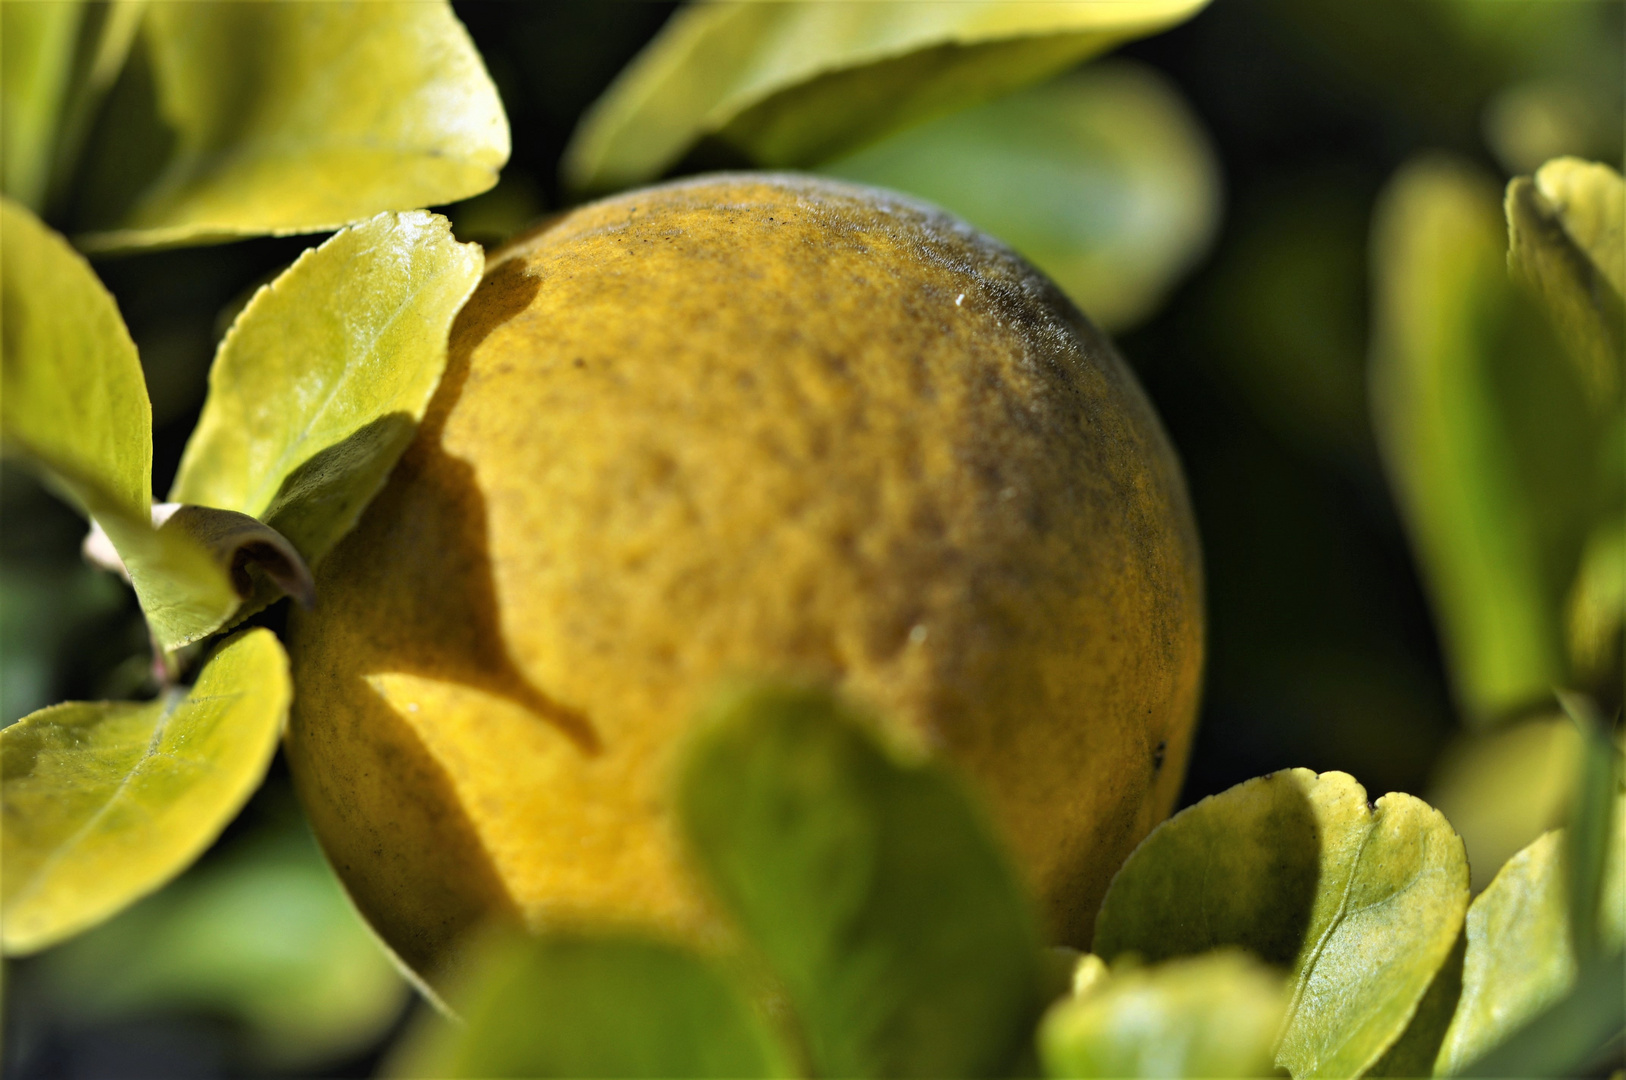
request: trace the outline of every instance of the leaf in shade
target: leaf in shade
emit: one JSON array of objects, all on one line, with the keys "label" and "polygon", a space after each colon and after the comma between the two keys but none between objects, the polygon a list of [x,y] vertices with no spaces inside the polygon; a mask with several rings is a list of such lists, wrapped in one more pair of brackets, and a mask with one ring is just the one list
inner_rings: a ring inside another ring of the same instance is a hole
[{"label": "leaf in shade", "polygon": [[1059,1078],[1112,1077],[1259,1077],[1271,1073],[1273,1047],[1288,1002],[1280,973],[1239,950],[1224,950],[1196,957],[1174,960],[1149,968],[1134,967],[1114,974],[1087,996],[1061,1001],[1048,1012],[1037,1035],[1046,1075]]},{"label": "leaf in shade", "polygon": [[904,191],[931,200],[1012,246],[1058,283],[1097,322],[1115,331],[1147,316],[1165,292],[1205,249],[1219,221],[1219,168],[1198,121],[1173,85],[1152,69],[1127,62],[1104,62],[1059,80],[919,125],[822,167],[820,171],[862,183]]},{"label": "leaf in shade", "polygon": [[1533,285],[1553,317],[1595,406],[1617,410],[1626,353],[1626,305],[1626,237],[1622,237],[1626,210],[1626,181],[1610,166],[1561,157],[1542,166],[1533,177],[1518,177],[1509,183],[1504,201],[1509,233],[1509,263],[1516,276]]},{"label": "leaf in shade", "polygon": [[896,130],[1045,80],[1117,44],[1170,27],[1194,15],[1207,0],[1076,0],[1054,3],[1009,2],[832,4],[802,1],[773,4],[726,2],[698,4],[679,12],[588,111],[565,153],[562,169],[567,183],[580,190],[609,190],[653,179],[674,165],[702,139],[714,140],[729,154],[771,167],[804,166],[828,160]]},{"label": "leaf in shade", "polygon": [[[465,30],[442,0],[382,0],[363,4],[205,2],[150,5],[142,30],[158,110],[174,141],[153,179],[138,191],[108,193],[85,211],[87,233],[76,239],[87,250],[112,250],[330,230],[378,213],[455,201],[491,188],[509,153],[509,131],[497,92]],[[88,153],[122,156],[92,145]]]},{"label": "leaf in shade", "polygon": [[450,324],[479,281],[484,260],[479,246],[454,242],[445,217],[417,211],[384,214],[341,232],[307,253],[250,301],[223,340],[211,372],[209,397],[185,452],[170,497],[172,501],[231,510],[261,520],[285,536],[312,566],[351,528],[411,438],[444,370]]},{"label": "leaf in shade", "polygon": [[570,1077],[766,1077],[790,1075],[787,1059],[761,1016],[729,978],[694,955],[663,944],[627,938],[554,936],[534,940],[502,936],[481,943],[461,991],[452,993],[449,1002],[463,1022],[461,1028],[434,1017],[415,1033],[392,1075],[443,1078]]},{"label": "leaf in shade", "polygon": [[764,687],[739,694],[720,707],[692,748],[678,787],[678,816],[695,859],[718,899],[781,983],[805,1034],[817,1074],[838,1076],[985,1075],[1010,1065],[1033,1030],[1041,981],[1039,940],[1027,898],[990,830],[958,785],[935,766],[902,764],[885,753],[863,729],[865,722],[822,691]]},{"label": "leaf in shade", "polygon": [[0,227],[4,232],[0,269],[3,386],[0,390],[0,447],[42,471],[55,488],[104,529],[122,561],[158,642],[167,651],[219,629],[239,604],[228,577],[202,547],[178,531],[156,532],[151,521],[151,452],[150,409],[139,360],[115,304],[84,260],[29,212],[7,199],[0,203]]},{"label": "leaf in shade", "polygon": [[1364,789],[1346,774],[1293,769],[1246,782],[1183,811],[1154,830],[1127,861],[1112,883],[1098,917],[1093,951],[1109,961],[1130,952],[1155,961],[1237,945],[1290,970],[1294,994],[1275,1060],[1297,1076],[1359,1076],[1400,1037],[1457,939],[1467,902],[1468,869],[1461,842],[1439,813],[1407,794],[1390,793],[1369,807]]},{"label": "leaf in shade", "polygon": [[1566,623],[1570,658],[1577,677],[1583,683],[1601,687],[1612,679],[1615,686],[1620,686],[1623,630],[1626,626],[1626,517],[1616,517],[1595,528],[1588,539],[1575,580],[1566,602]]},{"label": "leaf in shade", "polygon": [[75,49],[86,5],[72,0],[52,3],[7,3],[0,6],[0,191],[38,212],[45,199],[61,116],[69,94]]},{"label": "leaf in shade", "polygon": [[1484,726],[1550,699],[1550,687],[1567,683],[1562,610],[1587,536],[1600,516],[1614,508],[1601,424],[1565,351],[1534,302],[1506,274],[1504,232],[1493,183],[1468,166],[1445,159],[1425,159],[1403,168],[1379,203],[1374,229],[1375,340],[1370,367],[1375,430],[1434,605],[1459,699],[1470,722]]},{"label": "leaf in shade", "polygon": [[36,951],[105,919],[181,872],[213,841],[261,781],[275,751],[291,696],[285,655],[271,632],[259,628],[229,639],[205,665],[191,690],[146,703],[65,703],[37,712],[1,732],[0,851],[6,870],[0,890],[4,950],[9,956]]},{"label": "leaf in shade", "polygon": [[35,986],[56,1012],[76,1023],[111,1023],[156,1011],[200,1011],[242,1024],[255,1064],[300,1071],[368,1051],[400,1014],[409,990],[393,964],[356,912],[297,815],[270,828],[259,825],[151,897],[39,959]]}]

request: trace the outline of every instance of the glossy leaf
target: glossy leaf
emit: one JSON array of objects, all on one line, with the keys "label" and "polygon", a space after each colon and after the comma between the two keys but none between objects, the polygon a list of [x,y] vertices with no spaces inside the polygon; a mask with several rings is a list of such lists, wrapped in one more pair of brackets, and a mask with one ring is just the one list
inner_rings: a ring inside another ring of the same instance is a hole
[{"label": "glossy leaf", "polygon": [[395,966],[357,914],[302,823],[296,819],[266,834],[258,832],[115,918],[42,957],[38,977],[56,1009],[74,1019],[106,1023],[156,1010],[202,1010],[243,1024],[256,1061],[287,1069],[307,1067],[362,1052],[382,1036],[404,1007],[408,991]]},{"label": "glossy leaf", "polygon": [[1205,249],[1218,223],[1220,190],[1217,163],[1197,120],[1172,84],[1150,68],[1118,61],[1096,65],[1062,79],[913,127],[822,167],[820,171],[862,183],[904,191],[931,200],[1012,246],[1058,283],[1096,322],[1117,331],[1147,316],[1165,292]]},{"label": "glossy leaf", "polygon": [[492,187],[509,153],[509,130],[496,92],[465,30],[443,1],[388,0],[361,4],[217,2],[153,4],[144,23],[144,37],[158,111],[174,142],[155,177],[138,191],[104,193],[100,206],[90,207],[81,246],[97,250],[215,241],[267,233],[280,235],[334,229],[380,212],[456,201]]},{"label": "glossy leaf", "polygon": [[1118,872],[1098,915],[1094,951],[1109,961],[1131,952],[1151,961],[1201,953],[1220,946],[1240,946],[1292,973],[1292,1002],[1275,1061],[1297,1076],[1356,1076],[1374,1063],[1403,1032],[1457,938],[1467,903],[1467,866],[1461,842],[1440,814],[1411,796],[1391,792],[1369,807],[1364,789],[1346,774],[1294,769],[1255,779],[1198,803],[1156,828]]},{"label": "glossy leaf", "polygon": [[1432,598],[1459,698],[1470,720],[1486,725],[1548,698],[1552,686],[1567,682],[1562,610],[1588,533],[1608,505],[1599,429],[1573,365],[1532,300],[1506,275],[1503,230],[1493,185],[1467,166],[1429,158],[1403,169],[1379,204],[1374,234],[1375,334],[1371,374],[1374,417],[1379,443]]},{"label": "glossy leaf", "polygon": [[160,646],[170,650],[219,629],[240,603],[224,571],[203,548],[179,530],[155,531],[151,518],[151,443],[150,410],[140,363],[115,304],[83,259],[25,209],[7,199],[0,206],[0,227],[4,233],[0,267],[3,385],[0,389],[0,445],[44,473],[56,489],[102,526],[121,558]]},{"label": "glossy leaf", "polygon": [[1626,235],[1626,181],[1610,166],[1561,157],[1542,166],[1532,178],[1518,177],[1508,185],[1505,202],[1510,248],[1509,264],[1517,276],[1534,285],[1562,333],[1594,403],[1604,409],[1618,408],[1626,350]]},{"label": "glossy leaf", "polygon": [[486,944],[462,992],[453,994],[449,1002],[464,1022],[460,1029],[440,1020],[421,1033],[395,1075],[447,1078],[566,1077],[761,1077],[789,1075],[786,1059],[760,1016],[730,979],[695,956],[667,945],[633,939],[552,936],[537,940],[503,938]]},{"label": "glossy leaf", "polygon": [[194,687],[148,703],[66,703],[37,712],[0,733],[3,775],[0,851],[6,870],[0,890],[4,950],[13,955],[35,951],[97,923],[179,874],[211,843],[259,784],[275,750],[291,696],[286,659],[273,634],[261,628],[229,639],[203,668]]},{"label": "glossy leaf", "polygon": [[235,511],[261,520],[277,530],[313,565],[351,528],[411,438],[444,369],[450,324],[479,281],[484,258],[478,245],[455,243],[445,218],[420,211],[385,214],[343,231],[308,252],[249,302],[222,342],[211,374],[209,396],[170,493],[171,500]]},{"label": "glossy leaf", "polygon": [[827,4],[812,0],[762,5],[729,1],[695,5],[676,14],[585,116],[566,152],[562,170],[568,183],[582,190],[608,190],[652,179],[669,169],[702,139],[716,140],[728,153],[768,167],[803,166],[825,161],[906,126],[1043,81],[1115,45],[1177,24],[1199,11],[1207,0],[1073,0],[1055,3],[1008,2]]},{"label": "glossy leaf", "polygon": [[69,92],[75,48],[86,5],[74,0],[49,3],[7,3],[0,6],[0,191],[38,212],[45,198],[61,115]]},{"label": "glossy leaf", "polygon": [[934,766],[899,763],[864,732],[865,721],[822,692],[769,687],[741,693],[721,707],[693,748],[678,789],[679,816],[696,860],[724,908],[784,987],[819,1074],[844,1076],[985,1075],[1010,1063],[1031,1031],[1041,978],[1038,937],[1026,897],[988,827],[956,784]]},{"label": "glossy leaf", "polygon": [[1272,1072],[1273,1047],[1288,1000],[1278,972],[1237,950],[1227,950],[1116,973],[1087,995],[1059,1003],[1046,1015],[1038,1035],[1040,1056],[1048,1077],[1259,1077]]}]

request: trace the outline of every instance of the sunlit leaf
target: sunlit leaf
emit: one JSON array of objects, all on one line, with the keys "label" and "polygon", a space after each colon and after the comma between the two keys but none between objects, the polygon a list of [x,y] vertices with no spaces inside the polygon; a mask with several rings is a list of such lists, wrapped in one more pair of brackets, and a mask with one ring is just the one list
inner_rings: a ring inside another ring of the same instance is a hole
[{"label": "sunlit leaf", "polygon": [[931,200],[1012,246],[1052,278],[1097,322],[1116,330],[1142,319],[1206,246],[1219,219],[1218,167],[1198,122],[1173,85],[1150,68],[1117,61],[1094,66],[1060,80],[919,125],[822,167],[820,171],[864,183],[903,191]]},{"label": "sunlit leaf", "polygon": [[955,783],[933,766],[900,764],[863,732],[863,721],[822,692],[764,688],[741,694],[722,706],[694,748],[679,785],[678,810],[693,853],[719,900],[784,986],[820,1074],[837,1076],[984,1075],[1007,1064],[1031,1032],[1040,984],[1038,938],[1027,899],[988,827]]},{"label": "sunlit leaf", "polygon": [[0,191],[36,211],[41,209],[46,193],[61,114],[68,94],[74,56],[85,5],[74,0],[50,3],[0,3]]},{"label": "sunlit leaf", "polygon": [[1412,1078],[1430,1076],[1461,996],[1466,930],[1460,932],[1454,946],[1427,989],[1405,1030],[1376,1063],[1362,1075],[1369,1077],[1395,1077]]},{"label": "sunlit leaf", "polygon": [[[443,1],[380,0],[369,4],[206,2],[150,5],[143,34],[157,109],[174,140],[156,176],[137,191],[103,190],[100,206],[88,208],[81,246],[97,250],[214,241],[264,233],[283,234],[331,230],[377,213],[455,201],[490,188],[509,153],[509,134],[499,98],[467,33]],[[140,170],[125,167],[131,182],[141,182]]]},{"label": "sunlit leaf", "polygon": [[316,563],[355,522],[410,439],[444,370],[450,324],[479,281],[484,258],[478,245],[455,243],[445,218],[418,211],[381,215],[342,232],[305,254],[249,302],[223,341],[211,373],[209,398],[182,460],[170,500],[231,510],[262,520],[287,537],[310,564]]},{"label": "sunlit leaf", "polygon": [[1294,769],[1249,781],[1187,809],[1154,830],[1115,877],[1097,919],[1094,951],[1109,961],[1130,952],[1152,961],[1201,953],[1220,946],[1240,946],[1291,971],[1292,1002],[1275,1061],[1297,1076],[1358,1076],[1400,1036],[1457,938],[1467,903],[1468,872],[1462,844],[1441,815],[1411,796],[1391,792],[1369,807],[1364,789],[1346,774]]},{"label": "sunlit leaf", "polygon": [[1626,351],[1626,235],[1626,181],[1611,167],[1565,157],[1544,164],[1532,178],[1518,177],[1508,185],[1504,206],[1509,228],[1510,266],[1518,277],[1532,284],[1552,313],[1593,401],[1600,407],[1618,409]]},{"label": "sunlit leaf", "polygon": [[312,1065],[362,1051],[383,1035],[404,1004],[408,988],[385,953],[357,915],[301,822],[295,820],[271,834],[254,836],[108,922],[43,957],[39,975],[57,1008],[75,1018],[106,1022],[155,1010],[192,1009],[231,1017],[246,1027],[256,1060],[287,1068]]},{"label": "sunlit leaf", "polygon": [[715,140],[730,153],[767,166],[805,166],[823,161],[911,124],[1039,82],[1124,41],[1174,26],[1202,8],[1207,0],[1075,0],[1053,3],[1009,2],[917,3],[889,1],[841,4],[803,1],[765,4],[729,1],[694,5],[678,13],[588,112],[565,154],[563,169],[567,182],[579,189],[612,189],[655,178],[703,139]]},{"label": "sunlit leaf", "polygon": [[460,1028],[439,1020],[420,1033],[395,1075],[441,1078],[578,1077],[764,1077],[789,1075],[786,1059],[760,1015],[730,979],[695,956],[666,945],[632,939],[552,936],[537,940],[502,938],[486,944],[461,993],[452,993],[449,1002],[463,1022]]},{"label": "sunlit leaf", "polygon": [[8,955],[33,952],[101,921],[178,874],[217,836],[259,784],[275,749],[290,699],[286,659],[273,634],[260,628],[230,639],[204,667],[194,687],[148,703],[66,703],[37,712],[0,732],[3,756],[0,849],[6,872],[0,884],[0,938]]},{"label": "sunlit leaf", "polygon": [[1436,612],[1457,692],[1470,720],[1485,724],[1548,698],[1551,687],[1566,682],[1562,609],[1589,529],[1610,506],[1601,451],[1602,434],[1573,366],[1539,310],[1505,272],[1504,231],[1493,184],[1465,165],[1428,158],[1402,169],[1379,204],[1374,235],[1375,331],[1371,376],[1376,431]]},{"label": "sunlit leaf", "polygon": [[1288,1000],[1278,972],[1237,950],[1226,950],[1198,957],[1175,960],[1150,968],[1133,968],[1112,975],[1104,984],[1081,998],[1061,1002],[1048,1012],[1038,1034],[1041,1060],[1050,1077],[1256,1077],[1270,1074],[1275,1040]]},{"label": "sunlit leaf", "polygon": [[138,357],[113,300],[81,257],[26,210],[6,199],[0,203],[0,226],[6,241],[0,248],[0,333],[4,333],[0,363],[0,446],[44,473],[56,489],[103,528],[119,554],[160,645],[169,650],[219,629],[240,603],[224,571],[203,548],[179,530],[155,531],[151,519],[151,445],[150,408]]}]

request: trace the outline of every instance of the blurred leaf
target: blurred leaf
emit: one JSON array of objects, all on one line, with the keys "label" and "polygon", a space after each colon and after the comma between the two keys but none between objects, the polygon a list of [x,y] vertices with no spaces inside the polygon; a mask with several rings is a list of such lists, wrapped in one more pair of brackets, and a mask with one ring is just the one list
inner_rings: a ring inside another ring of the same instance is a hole
[{"label": "blurred leaf", "polygon": [[460,1029],[436,1018],[408,1048],[403,1066],[391,1074],[440,1078],[577,1077],[761,1077],[789,1075],[786,1059],[764,1022],[731,981],[695,956],[666,945],[632,939],[550,936],[536,941],[502,937],[486,944],[463,991],[449,998],[464,1023]]},{"label": "blurred leaf", "polygon": [[566,183],[579,190],[610,190],[653,179],[668,170],[702,139],[711,139],[761,165],[777,167],[814,165],[904,127],[1040,82],[1122,42],[1167,28],[1193,16],[1207,0],[1074,0],[1052,3],[1010,2],[918,3],[887,1],[845,4],[800,1],[764,4],[730,2],[694,4],[678,13],[585,115],[566,151],[562,168]]},{"label": "blurred leaf", "polygon": [[1463,839],[1471,868],[1471,888],[1476,892],[1485,888],[1507,860],[1548,830],[1562,826],[1570,809],[1579,743],[1574,723],[1560,715],[1539,717],[1491,732],[1463,734],[1442,753],[1428,791],[1428,801],[1442,812]]},{"label": "blurred leaf", "polygon": [[1626,968],[1618,954],[1583,965],[1570,993],[1534,1017],[1482,1057],[1469,1064],[1460,1075],[1488,1077],[1510,1077],[1600,1075],[1618,1056],[1626,1007]]},{"label": "blurred leaf", "polygon": [[121,609],[127,592],[112,579],[74,560],[60,565],[39,566],[22,564],[0,565],[0,727],[49,704],[60,696],[55,690],[67,642]]},{"label": "blurred leaf", "polygon": [[0,3],[0,191],[38,213],[46,195],[61,113],[69,90],[74,54],[85,6],[75,0],[47,3]]},{"label": "blurred leaf", "polygon": [[1487,724],[1542,701],[1566,679],[1561,607],[1578,565],[1584,538],[1609,502],[1600,472],[1602,435],[1571,365],[1542,315],[1505,273],[1503,230],[1492,184],[1471,168],[1443,159],[1423,159],[1402,169],[1379,204],[1374,232],[1375,330],[1371,374],[1374,421],[1388,469],[1430,592],[1460,701],[1470,721]]},{"label": "blurred leaf", "polygon": [[492,187],[509,153],[509,132],[498,96],[466,32],[445,2],[377,2],[360,4],[220,2],[150,5],[144,25],[158,109],[176,139],[158,177],[140,191],[90,211],[89,233],[76,239],[87,250],[109,250],[225,240],[241,236],[326,231],[377,213],[455,201]]},{"label": "blurred leaf", "polygon": [[719,900],[782,984],[804,1032],[817,1073],[840,1076],[984,1076],[1010,1063],[1031,1031],[1041,979],[1038,935],[1028,902],[991,831],[956,784],[932,765],[905,765],[891,758],[862,730],[865,722],[826,694],[809,690],[759,688],[725,702],[694,746],[679,785],[678,810],[693,853]]},{"label": "blurred leaf", "polygon": [[1574,801],[1566,829],[1568,860],[1567,890],[1570,926],[1577,954],[1585,958],[1596,952],[1603,933],[1600,918],[1605,882],[1605,867],[1609,861],[1616,827],[1626,828],[1616,821],[1620,773],[1617,750],[1610,742],[1590,700],[1578,695],[1563,692],[1559,697],[1564,710],[1579,729],[1581,737],[1574,788]]},{"label": "blurred leaf", "polygon": [[1172,83],[1150,68],[1124,61],[1094,66],[1057,81],[919,125],[820,168],[822,172],[863,183],[904,191],[935,202],[1013,247],[1053,279],[1098,323],[1118,331],[1148,316],[1172,284],[1206,248],[1218,224],[1219,169],[1200,125]]},{"label": "blurred leaf", "polygon": [[62,1009],[77,1017],[103,1020],[173,1009],[193,1009],[230,1017],[248,1026],[257,1059],[284,1068],[310,1066],[362,1051],[381,1036],[405,1003],[408,987],[355,911],[301,821],[274,833],[252,838],[103,925],[42,957],[43,980]]},{"label": "blurred leaf", "polygon": [[1288,1002],[1280,974],[1238,950],[1227,950],[1116,973],[1085,998],[1061,1001],[1046,1015],[1038,1034],[1040,1053],[1048,1077],[1257,1077],[1271,1073],[1273,1046]]},{"label": "blurred leaf", "polygon": [[1569,650],[1577,676],[1584,683],[1596,685],[1613,680],[1618,689],[1622,648],[1623,625],[1626,621],[1626,517],[1618,517],[1597,527],[1587,541],[1576,578],[1566,603],[1566,616]]},{"label": "blurred leaf", "polygon": [[172,649],[219,629],[240,602],[225,573],[200,546],[178,530],[156,531],[151,523],[151,437],[149,407],[139,359],[114,302],[83,259],[25,209],[5,199],[0,202],[0,228],[6,237],[0,253],[3,392],[0,396],[0,433],[6,453],[18,455],[46,474],[58,491],[103,527],[123,561],[154,634],[163,648]]},{"label": "blurred leaf", "polygon": [[259,784],[275,750],[290,699],[286,659],[273,634],[261,628],[229,639],[204,667],[193,689],[147,703],[65,703],[38,712],[1,731],[4,881],[0,883],[5,953],[13,955],[36,951],[101,921],[178,874],[212,842]]},{"label": "blurred leaf", "polygon": [[1293,769],[1246,782],[1183,811],[1154,830],[1115,877],[1097,919],[1094,951],[1109,961],[1132,951],[1153,962],[1234,944],[1290,969],[1294,995],[1275,1061],[1297,1076],[1359,1076],[1401,1035],[1457,938],[1467,901],[1467,865],[1460,840],[1438,812],[1405,793],[1389,793],[1369,808],[1365,790],[1346,774]]},{"label": "blurred leaf", "polygon": [[444,369],[450,324],[479,281],[484,261],[478,245],[455,243],[445,217],[417,211],[385,214],[345,230],[308,252],[249,302],[222,343],[210,377],[210,395],[184,455],[170,497],[173,501],[233,510],[263,521],[283,534],[313,566],[351,528],[411,438]]},{"label": "blurred leaf", "polygon": [[1626,305],[1626,237],[1622,237],[1626,210],[1626,181],[1610,166],[1561,157],[1542,166],[1533,178],[1517,177],[1508,185],[1505,202],[1510,248],[1509,263],[1516,276],[1533,285],[1548,309],[1572,356],[1581,368],[1580,375],[1596,408],[1618,411],[1626,351]]}]

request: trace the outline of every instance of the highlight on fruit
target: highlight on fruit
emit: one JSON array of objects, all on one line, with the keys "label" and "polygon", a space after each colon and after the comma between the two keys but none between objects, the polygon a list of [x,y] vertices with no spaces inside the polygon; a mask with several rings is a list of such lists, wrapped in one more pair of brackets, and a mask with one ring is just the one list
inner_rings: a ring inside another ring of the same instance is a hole
[{"label": "highlight on fruit", "polygon": [[[1621,761],[1626,609],[1626,184],[1619,171],[1620,11],[1604,5],[1327,15],[1176,0],[1027,4],[696,0],[676,10],[382,0],[368,4],[0,4],[0,913],[7,1075],[758,1076],[1606,1076],[1626,1063],[1626,788]],[[1254,40],[1253,80],[1225,54]]]}]

